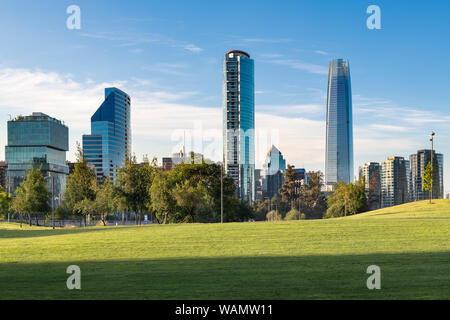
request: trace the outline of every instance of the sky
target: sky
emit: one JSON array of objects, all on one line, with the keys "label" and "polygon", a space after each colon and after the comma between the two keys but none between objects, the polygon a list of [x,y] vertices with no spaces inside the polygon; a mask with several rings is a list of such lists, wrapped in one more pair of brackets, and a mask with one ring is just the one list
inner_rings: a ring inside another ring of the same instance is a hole
[{"label": "sky", "polygon": [[[349,59],[353,99],[353,123],[355,176],[359,165],[369,161],[381,162],[391,155],[406,157],[420,149],[430,148],[429,136],[431,131],[435,131],[435,150],[444,154],[444,179],[446,192],[450,192],[450,162],[446,157],[450,152],[450,40],[450,2],[446,0],[432,1],[324,1],[202,1],[142,1],[138,0],[52,1],[1,0],[0,18],[0,144],[7,144],[7,119],[39,111],[62,120],[68,125],[70,134],[69,160],[73,160],[77,141],[81,142],[81,135],[90,133],[90,118],[104,99],[104,87],[116,86],[131,95],[132,152],[140,159],[144,156],[162,158],[180,149],[186,136],[187,150],[204,153],[207,157],[218,162],[222,157],[222,59],[227,50],[236,49],[247,51],[255,62],[256,165],[260,168],[271,143],[277,145],[288,163],[311,170],[324,170],[327,74],[329,62],[335,58]],[[381,29],[368,29],[366,22],[370,15],[366,11],[370,4],[379,6],[381,14]],[[71,4],[80,7],[80,29],[67,29],[66,21],[72,15],[65,12]]]}]

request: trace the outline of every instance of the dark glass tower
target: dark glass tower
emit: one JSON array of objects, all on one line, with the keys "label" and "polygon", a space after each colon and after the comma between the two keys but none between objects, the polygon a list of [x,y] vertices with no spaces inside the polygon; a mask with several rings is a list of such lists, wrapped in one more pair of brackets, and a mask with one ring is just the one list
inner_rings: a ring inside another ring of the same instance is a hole
[{"label": "dark glass tower", "polygon": [[40,112],[34,112],[29,116],[19,116],[12,120],[8,121],[8,144],[5,148],[5,156],[7,167],[8,165],[6,180],[7,191],[13,194],[19,184],[24,181],[27,175],[27,171],[33,166],[35,169],[40,168],[44,177],[52,177],[46,180],[50,193],[53,188],[53,194],[54,208],[60,203],[66,186],[66,178],[69,173],[69,168],[66,163],[66,152],[69,148],[68,127],[58,120]]},{"label": "dark glass tower", "polygon": [[351,85],[349,63],[341,59],[335,59],[330,64],[329,70],[326,129],[326,158],[325,179],[326,185],[333,185],[338,182],[343,182],[348,183],[353,181],[353,144],[352,121],[352,104]]},{"label": "dark glass tower", "polygon": [[237,193],[241,200],[250,203],[255,200],[255,152],[254,131],[255,127],[254,106],[254,63],[249,54],[242,51],[233,50],[225,53],[223,67],[223,158],[225,171],[235,182]]},{"label": "dark glass tower", "polygon": [[91,118],[91,135],[83,135],[83,151],[84,155],[90,164],[95,168],[96,174],[98,179],[108,178],[114,182],[117,177],[117,169],[124,165],[125,158],[131,154],[130,103],[130,96],[124,92],[116,88],[106,88],[104,101]]}]

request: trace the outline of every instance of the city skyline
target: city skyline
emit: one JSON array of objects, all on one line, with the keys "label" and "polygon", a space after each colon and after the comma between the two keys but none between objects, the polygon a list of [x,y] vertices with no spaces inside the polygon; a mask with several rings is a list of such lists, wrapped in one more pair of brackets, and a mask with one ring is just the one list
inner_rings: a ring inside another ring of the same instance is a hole
[{"label": "city skyline", "polygon": [[[326,66],[335,56],[349,59],[352,66],[354,109],[355,167],[369,161],[381,161],[395,155],[407,157],[416,150],[428,148],[428,136],[432,129],[436,131],[435,149],[447,155],[450,117],[445,113],[450,101],[447,92],[449,63],[443,53],[448,51],[448,45],[436,40],[442,36],[446,20],[439,19],[440,12],[434,12],[432,22],[428,10],[414,4],[408,5],[408,18],[402,15],[403,9],[401,5],[380,1],[383,18],[383,30],[370,31],[365,26],[365,4],[335,4],[331,2],[321,8],[315,4],[285,4],[292,9],[273,22],[273,31],[259,23],[253,14],[248,17],[255,26],[247,29],[245,34],[237,35],[223,29],[214,20],[222,4],[213,4],[211,16],[199,18],[195,12],[200,3],[175,6],[173,15],[180,16],[182,11],[191,14],[170,27],[164,20],[170,13],[166,4],[153,4],[148,12],[126,12],[126,17],[137,17],[132,21],[113,22],[127,6],[119,4],[79,2],[83,20],[79,32],[65,29],[67,2],[56,4],[44,1],[39,4],[29,2],[30,8],[41,8],[39,17],[27,16],[13,3],[4,4],[9,15],[0,17],[7,27],[0,31],[5,40],[5,48],[0,57],[2,123],[6,123],[8,115],[29,114],[33,111],[41,111],[66,121],[71,129],[69,159],[74,160],[75,141],[81,142],[81,134],[89,132],[89,115],[101,102],[101,94],[105,87],[116,86],[128,92],[133,99],[133,147],[139,159],[145,154],[161,158],[174,152],[181,140],[173,141],[173,132],[178,129],[193,130],[193,118],[202,121],[205,130],[220,128],[221,114],[221,57],[228,49],[237,48],[250,52],[255,59],[256,127],[277,127],[280,132],[280,144],[274,142],[283,152],[289,164],[313,170],[324,170],[326,90]],[[294,27],[312,31],[311,36],[290,32],[288,27],[295,15],[301,17]],[[50,31],[59,41],[39,43],[31,38],[40,39]],[[426,32],[427,38],[421,37],[422,45],[420,49],[406,42]],[[351,22],[334,25],[339,14],[352,17]],[[177,23],[183,24],[192,31],[189,35],[177,29]],[[259,14],[273,10],[271,4],[257,9]],[[16,29],[16,38],[24,40],[18,43],[6,31]],[[413,74],[409,67],[416,61],[427,61],[416,65]],[[325,15],[318,26],[313,19]],[[6,129],[0,134],[6,146]],[[444,181],[448,182],[449,170],[445,170]],[[197,31],[206,25],[210,26],[207,31]],[[431,45],[436,49],[432,51],[423,49]],[[32,50],[36,53],[32,58],[28,54]],[[222,155],[216,155],[213,160],[218,161]],[[112,17],[107,19],[102,10]],[[335,25],[335,31],[327,26]]]}]

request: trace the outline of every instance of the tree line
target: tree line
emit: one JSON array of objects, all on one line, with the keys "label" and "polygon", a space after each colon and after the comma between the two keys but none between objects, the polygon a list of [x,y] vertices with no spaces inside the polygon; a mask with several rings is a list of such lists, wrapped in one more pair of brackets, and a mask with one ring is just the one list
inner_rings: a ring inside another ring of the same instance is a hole
[{"label": "tree line", "polygon": [[[66,189],[61,203],[53,213],[58,220],[74,217],[81,220],[85,226],[91,218],[106,226],[108,217],[134,216],[136,224],[142,224],[144,214],[160,224],[197,222],[206,223],[221,222],[221,165],[202,163],[181,163],[168,172],[158,167],[156,158],[138,164],[135,156],[127,157],[124,166],[118,169],[115,183],[106,178],[99,182],[94,172],[78,145],[77,158],[73,172],[68,176]],[[353,183],[338,183],[333,193],[323,192],[323,174],[319,171],[306,173],[306,181],[300,180],[293,166],[288,165],[284,182],[278,193],[271,199],[257,200],[250,206],[236,198],[235,186],[232,179],[223,174],[223,222],[251,221],[271,221],[330,218],[356,214],[367,210],[367,196],[363,179]],[[32,166],[26,178],[16,190],[14,198],[0,187],[0,212],[4,214],[11,210],[23,220],[27,220],[31,225],[33,218],[38,225],[38,217],[44,215],[50,220],[51,196],[40,168],[36,168]]]}]

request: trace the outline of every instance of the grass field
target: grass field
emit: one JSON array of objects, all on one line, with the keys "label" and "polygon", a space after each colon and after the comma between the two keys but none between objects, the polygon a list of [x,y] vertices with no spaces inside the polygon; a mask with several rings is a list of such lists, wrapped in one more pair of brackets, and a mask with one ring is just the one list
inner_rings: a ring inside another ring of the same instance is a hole
[{"label": "grass field", "polygon": [[[16,224],[0,223],[0,299],[241,299],[450,299],[450,200],[436,200],[431,206],[426,202],[414,203],[371,212],[358,216],[326,220],[268,223],[194,224],[81,228],[56,230],[26,226],[22,229]],[[67,290],[66,285],[66,267],[73,264],[81,267],[81,290]],[[368,290],[366,268],[374,264],[381,267],[382,290]]]}]

